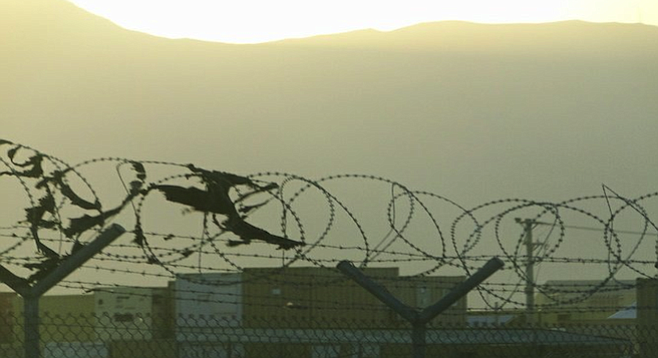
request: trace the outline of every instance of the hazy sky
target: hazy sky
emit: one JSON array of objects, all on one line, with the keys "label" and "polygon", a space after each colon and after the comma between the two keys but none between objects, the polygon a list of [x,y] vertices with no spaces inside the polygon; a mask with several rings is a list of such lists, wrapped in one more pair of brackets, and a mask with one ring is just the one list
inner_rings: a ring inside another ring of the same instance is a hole
[{"label": "hazy sky", "polygon": [[366,28],[389,30],[422,22],[446,20],[459,20],[489,23],[548,22],[575,19],[596,22],[639,22],[658,26],[658,0],[476,0],[392,0],[383,2],[378,0],[335,0],[331,1],[285,0],[274,1],[246,0],[241,1],[207,0],[186,1],[182,0],[70,0],[83,8],[107,18],[124,27],[165,37],[178,38],[182,37],[225,42],[249,43],[348,31]]},{"label": "hazy sky", "polygon": [[[124,30],[59,0],[8,0],[0,13],[0,50],[4,59],[0,84],[1,138],[33,147],[73,164],[99,157],[119,157],[194,164],[204,168],[238,173],[287,172],[313,179],[343,173],[362,173],[395,180],[412,189],[434,192],[469,208],[493,200],[516,198],[554,202],[602,193],[602,183],[629,198],[656,191],[657,164],[650,154],[658,152],[658,26],[573,23],[503,26],[443,24],[369,36],[354,34],[334,37],[335,41],[309,40],[294,44],[243,46],[162,39]],[[371,27],[390,29],[423,21],[453,19],[486,22],[518,22],[567,20],[646,22],[656,24],[656,0],[524,2],[496,1],[477,5],[472,1],[433,2],[434,8],[419,1],[355,3],[279,2],[260,5],[247,1],[232,2],[233,9],[209,10],[201,0],[184,2],[100,0],[92,10],[126,27],[161,35],[212,38],[221,41],[255,41]],[[388,237],[391,186],[371,181],[347,180],[326,185],[350,210],[350,215],[341,212],[325,243],[342,248],[362,241],[358,229],[364,228],[372,247]],[[612,242],[599,231],[568,230],[563,240],[546,225],[533,234],[553,257],[609,259]],[[422,250],[438,256],[443,248],[432,223],[435,217],[448,237],[456,210],[440,200],[427,197],[432,220],[417,207],[407,236],[414,247],[398,241],[389,249],[399,252]],[[499,204],[478,212],[478,221],[506,211],[505,226],[488,225],[485,236],[470,255],[495,255],[516,250],[523,230],[513,219],[537,215],[528,211],[508,211]],[[146,231],[200,235],[200,216],[189,215],[154,194],[144,206]],[[111,209],[125,195],[115,162],[93,162],[81,171]],[[24,219],[30,198],[21,182],[2,175],[0,228]],[[296,201],[309,243],[318,240],[328,220],[327,198],[317,192]],[[623,256],[655,263],[655,242],[627,235],[616,246],[623,248]],[[546,262],[535,272],[540,281],[573,275],[575,266]],[[281,229],[279,208],[274,203],[252,222],[278,235]],[[602,224],[578,211],[560,212],[567,225],[602,228]],[[313,250],[312,259],[360,259],[363,251]],[[605,219],[610,215],[608,202],[597,200],[573,205]],[[90,279],[127,285],[143,279],[118,272],[109,278],[90,270]],[[600,279],[610,269],[604,262],[577,269],[579,278]],[[614,226],[620,230],[642,230],[637,213],[629,210]],[[454,248],[471,245],[469,222],[459,229]],[[435,264],[413,261],[398,264],[405,273],[417,273]],[[262,266],[262,261],[242,256],[242,246],[234,252],[239,266]],[[147,179],[154,182],[171,174],[155,164]],[[654,220],[658,215],[658,194],[643,206]],[[257,252],[265,261],[275,257],[271,246]],[[636,278],[636,269],[625,268],[615,277]],[[655,274],[654,264],[638,263],[639,271]],[[511,271],[496,281],[517,282],[518,276]],[[402,203],[396,207],[396,217],[405,218]],[[502,227],[501,242],[491,232]],[[348,219],[353,214],[359,219],[359,228]],[[129,243],[133,236],[126,234],[121,243]],[[100,6],[116,5],[115,13]],[[31,255],[35,246],[24,245]]]}]

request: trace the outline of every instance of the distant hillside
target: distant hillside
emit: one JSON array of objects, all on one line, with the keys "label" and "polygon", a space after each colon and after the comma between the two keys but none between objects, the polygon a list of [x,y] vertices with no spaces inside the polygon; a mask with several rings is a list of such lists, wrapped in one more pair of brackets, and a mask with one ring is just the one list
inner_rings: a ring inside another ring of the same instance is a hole
[{"label": "distant hillside", "polygon": [[539,24],[480,24],[456,21],[442,21],[444,22],[425,23],[388,32],[369,30],[356,31],[342,34],[318,36],[304,39],[279,41],[283,44],[298,44],[310,46],[326,46],[380,48],[395,48],[407,50],[425,50],[429,48],[450,51],[475,51],[479,52],[504,51],[525,49],[544,53],[557,50],[582,52],[595,50],[617,52],[621,50],[634,50],[657,51],[658,27],[639,24],[625,24],[613,23],[601,24],[578,21],[569,21]]},{"label": "distant hillside", "polygon": [[603,182],[640,191],[655,187],[656,166],[650,155],[658,150],[658,27],[624,24],[596,24],[573,21],[547,24],[487,25],[456,22],[427,23],[391,32],[363,31],[257,45],[234,45],[187,40],[169,40],[122,29],[63,0],[0,0],[0,43],[2,47],[2,75],[0,79],[0,110],[2,137],[35,146],[73,161],[108,155],[196,162],[241,172],[280,170],[312,175],[341,172],[377,173],[461,197],[485,198],[509,195],[575,193],[596,189]]}]

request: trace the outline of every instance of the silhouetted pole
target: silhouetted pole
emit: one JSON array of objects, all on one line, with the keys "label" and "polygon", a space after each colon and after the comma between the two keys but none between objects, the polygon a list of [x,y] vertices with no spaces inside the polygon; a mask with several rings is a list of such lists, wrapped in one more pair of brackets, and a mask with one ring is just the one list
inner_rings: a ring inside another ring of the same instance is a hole
[{"label": "silhouetted pole", "polygon": [[336,266],[340,271],[357,283],[413,325],[411,337],[413,346],[413,358],[424,358],[425,354],[426,338],[426,325],[435,317],[446,310],[453,304],[489,277],[498,270],[503,267],[504,263],[495,256],[487,262],[483,267],[463,282],[458,285],[442,298],[434,304],[426,308],[419,312],[413,308],[406,305],[393,296],[387,289],[375,282],[365,275],[356,267],[348,261],[342,261]]},{"label": "silhouetted pole", "polygon": [[18,277],[1,265],[0,266],[0,278],[2,282],[6,284],[24,298],[24,342],[25,358],[40,358],[40,353],[39,344],[40,340],[39,325],[39,301],[40,297],[57,284],[124,233],[125,229],[117,224],[113,224],[105,230],[94,240],[62,260],[53,270],[40,280],[31,286],[24,278]]},{"label": "silhouetted pole", "polygon": [[534,280],[534,249],[536,245],[533,241],[533,229],[536,224],[534,220],[530,219],[524,219],[516,218],[516,222],[522,225],[524,230],[524,238],[523,242],[525,246],[527,259],[525,272],[526,280],[525,289],[524,291],[526,299],[526,323],[534,323],[534,312],[535,306],[534,297],[535,293],[534,288],[535,285]]}]

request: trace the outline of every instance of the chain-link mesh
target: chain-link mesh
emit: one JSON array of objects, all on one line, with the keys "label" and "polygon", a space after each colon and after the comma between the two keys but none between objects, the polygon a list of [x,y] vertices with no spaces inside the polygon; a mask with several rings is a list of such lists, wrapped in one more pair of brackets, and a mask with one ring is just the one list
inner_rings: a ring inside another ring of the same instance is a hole
[{"label": "chain-link mesh", "polygon": [[[68,315],[64,316],[45,314],[40,317],[40,349],[44,358],[67,357],[93,358],[110,357],[150,358],[255,357],[319,357],[413,357],[412,327],[389,327],[382,321],[352,322],[348,320],[319,322],[313,326],[338,327],[342,328],[291,328],[297,324],[279,319],[269,322],[269,326],[250,327],[233,320],[196,317],[171,317],[173,326],[153,324],[166,321],[149,316],[123,317],[123,322],[96,315]],[[631,323],[619,324],[606,323],[560,325],[511,323],[506,325],[487,325],[471,326],[448,324],[434,326],[426,330],[425,357],[658,357],[658,345],[655,341],[658,331],[656,326]],[[7,315],[5,319],[0,347],[0,358],[24,358],[23,324],[20,316]]]}]

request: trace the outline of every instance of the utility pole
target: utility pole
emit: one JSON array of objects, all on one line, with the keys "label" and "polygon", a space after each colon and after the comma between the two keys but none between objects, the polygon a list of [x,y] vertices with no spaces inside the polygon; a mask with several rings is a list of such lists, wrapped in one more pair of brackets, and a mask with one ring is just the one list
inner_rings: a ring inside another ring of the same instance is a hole
[{"label": "utility pole", "polygon": [[524,244],[526,251],[526,256],[527,258],[525,268],[526,283],[524,292],[526,297],[526,323],[534,323],[535,306],[534,297],[535,293],[534,286],[535,286],[534,279],[534,248],[540,244],[533,242],[533,229],[537,224],[533,219],[524,219],[516,218],[515,221],[523,226],[524,232],[523,244]]}]

